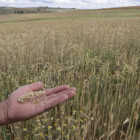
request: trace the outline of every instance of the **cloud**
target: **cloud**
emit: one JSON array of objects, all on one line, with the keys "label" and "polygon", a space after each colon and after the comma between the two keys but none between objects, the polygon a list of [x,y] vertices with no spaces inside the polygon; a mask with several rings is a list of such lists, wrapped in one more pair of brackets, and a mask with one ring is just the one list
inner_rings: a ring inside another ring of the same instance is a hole
[{"label": "cloud", "polygon": [[8,4],[6,3],[13,4],[11,3],[16,3],[16,0],[9,0],[7,3],[7,0],[0,0],[0,2],[4,3]]},{"label": "cloud", "polygon": [[140,0],[116,0],[118,1],[114,0],[7,0],[9,1],[5,0],[0,0],[0,6],[6,6],[4,5],[8,4],[8,6],[23,7],[34,7],[41,6],[58,7],[64,7],[71,8],[73,7],[81,9],[92,9],[103,8],[116,7],[131,6],[135,6],[140,5]]}]

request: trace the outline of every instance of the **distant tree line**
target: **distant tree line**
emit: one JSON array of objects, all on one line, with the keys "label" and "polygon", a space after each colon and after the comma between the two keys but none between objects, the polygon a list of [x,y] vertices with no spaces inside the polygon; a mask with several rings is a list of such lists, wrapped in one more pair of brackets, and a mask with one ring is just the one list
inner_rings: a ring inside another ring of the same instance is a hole
[{"label": "distant tree line", "polygon": [[16,13],[19,14],[23,14],[25,12],[23,11],[15,11],[15,15]]}]

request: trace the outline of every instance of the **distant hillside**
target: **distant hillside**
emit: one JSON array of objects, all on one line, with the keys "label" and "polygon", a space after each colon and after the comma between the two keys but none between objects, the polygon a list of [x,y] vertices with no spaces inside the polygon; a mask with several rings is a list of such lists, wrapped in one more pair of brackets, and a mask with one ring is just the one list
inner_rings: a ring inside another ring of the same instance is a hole
[{"label": "distant hillside", "polygon": [[109,8],[104,8],[101,10],[105,10],[118,9],[140,9],[140,6],[131,6],[129,7],[121,7]]},{"label": "distant hillside", "polygon": [[42,13],[57,12],[62,12],[71,11],[72,9],[72,11],[76,9],[74,8],[64,8],[56,7],[58,8],[49,7],[45,6],[47,7],[34,7],[36,8],[32,7],[28,8],[23,8],[9,7],[0,7],[0,14],[22,14],[27,13],[25,14],[30,13]]},{"label": "distant hillside", "polygon": [[86,9],[84,10],[83,8],[82,12],[83,10],[86,11],[91,11],[104,10],[122,10],[127,9],[125,10],[134,9],[140,9],[140,6],[132,6],[128,7],[119,7],[109,8],[95,9]]},{"label": "distant hillside", "polygon": [[135,6],[137,7],[128,7],[114,8],[100,9],[84,10],[86,9],[81,10],[79,9],[75,9],[57,8],[48,7],[24,8],[11,8],[7,9],[2,7],[0,9],[1,13],[5,13],[4,14],[0,14],[0,25],[1,23],[5,23],[24,22],[28,22],[41,21],[60,20],[76,20],[91,19],[95,19],[114,18],[140,18],[140,6]]},{"label": "distant hillside", "polygon": [[63,12],[76,10],[81,11],[81,10],[84,11],[103,10],[118,10],[116,9],[121,10],[127,9],[125,10],[132,9],[140,9],[140,6],[137,6],[123,7],[107,8],[97,9],[78,9],[80,10],[73,8],[63,8],[59,7],[55,8],[53,7],[49,7],[45,6],[47,7],[36,7],[24,8],[8,7],[0,7],[0,14],[20,14],[18,13],[22,14],[27,13],[25,14],[30,13],[40,13],[38,12],[43,13],[58,12]]}]

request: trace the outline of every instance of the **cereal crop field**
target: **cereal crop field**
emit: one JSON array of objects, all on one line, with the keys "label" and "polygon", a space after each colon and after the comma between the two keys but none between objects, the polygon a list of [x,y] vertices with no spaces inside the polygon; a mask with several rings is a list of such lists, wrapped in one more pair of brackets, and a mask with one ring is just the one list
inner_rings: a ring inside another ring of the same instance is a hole
[{"label": "cereal crop field", "polygon": [[0,139],[3,140],[140,140],[140,13],[140,9],[128,9],[128,10],[100,11],[76,11],[72,12],[43,14],[35,16],[27,15],[20,15],[24,17],[17,17],[14,15],[7,17],[7,15],[1,15],[0,24],[0,101],[6,100],[10,94],[19,87],[39,81],[44,82],[44,89],[46,89],[61,85],[69,85],[77,89],[75,96],[69,100],[46,112],[30,120],[15,123],[3,126],[0,127]]}]

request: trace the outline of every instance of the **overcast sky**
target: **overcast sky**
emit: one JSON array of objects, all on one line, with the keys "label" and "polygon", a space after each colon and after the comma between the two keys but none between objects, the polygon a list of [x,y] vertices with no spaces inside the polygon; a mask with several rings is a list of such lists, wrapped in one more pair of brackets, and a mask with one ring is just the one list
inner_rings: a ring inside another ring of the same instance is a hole
[{"label": "overcast sky", "polygon": [[58,7],[69,8],[86,9],[90,9],[107,8],[116,7],[133,6],[140,6],[140,0],[0,0],[0,6],[19,7],[36,7],[41,6]]}]

